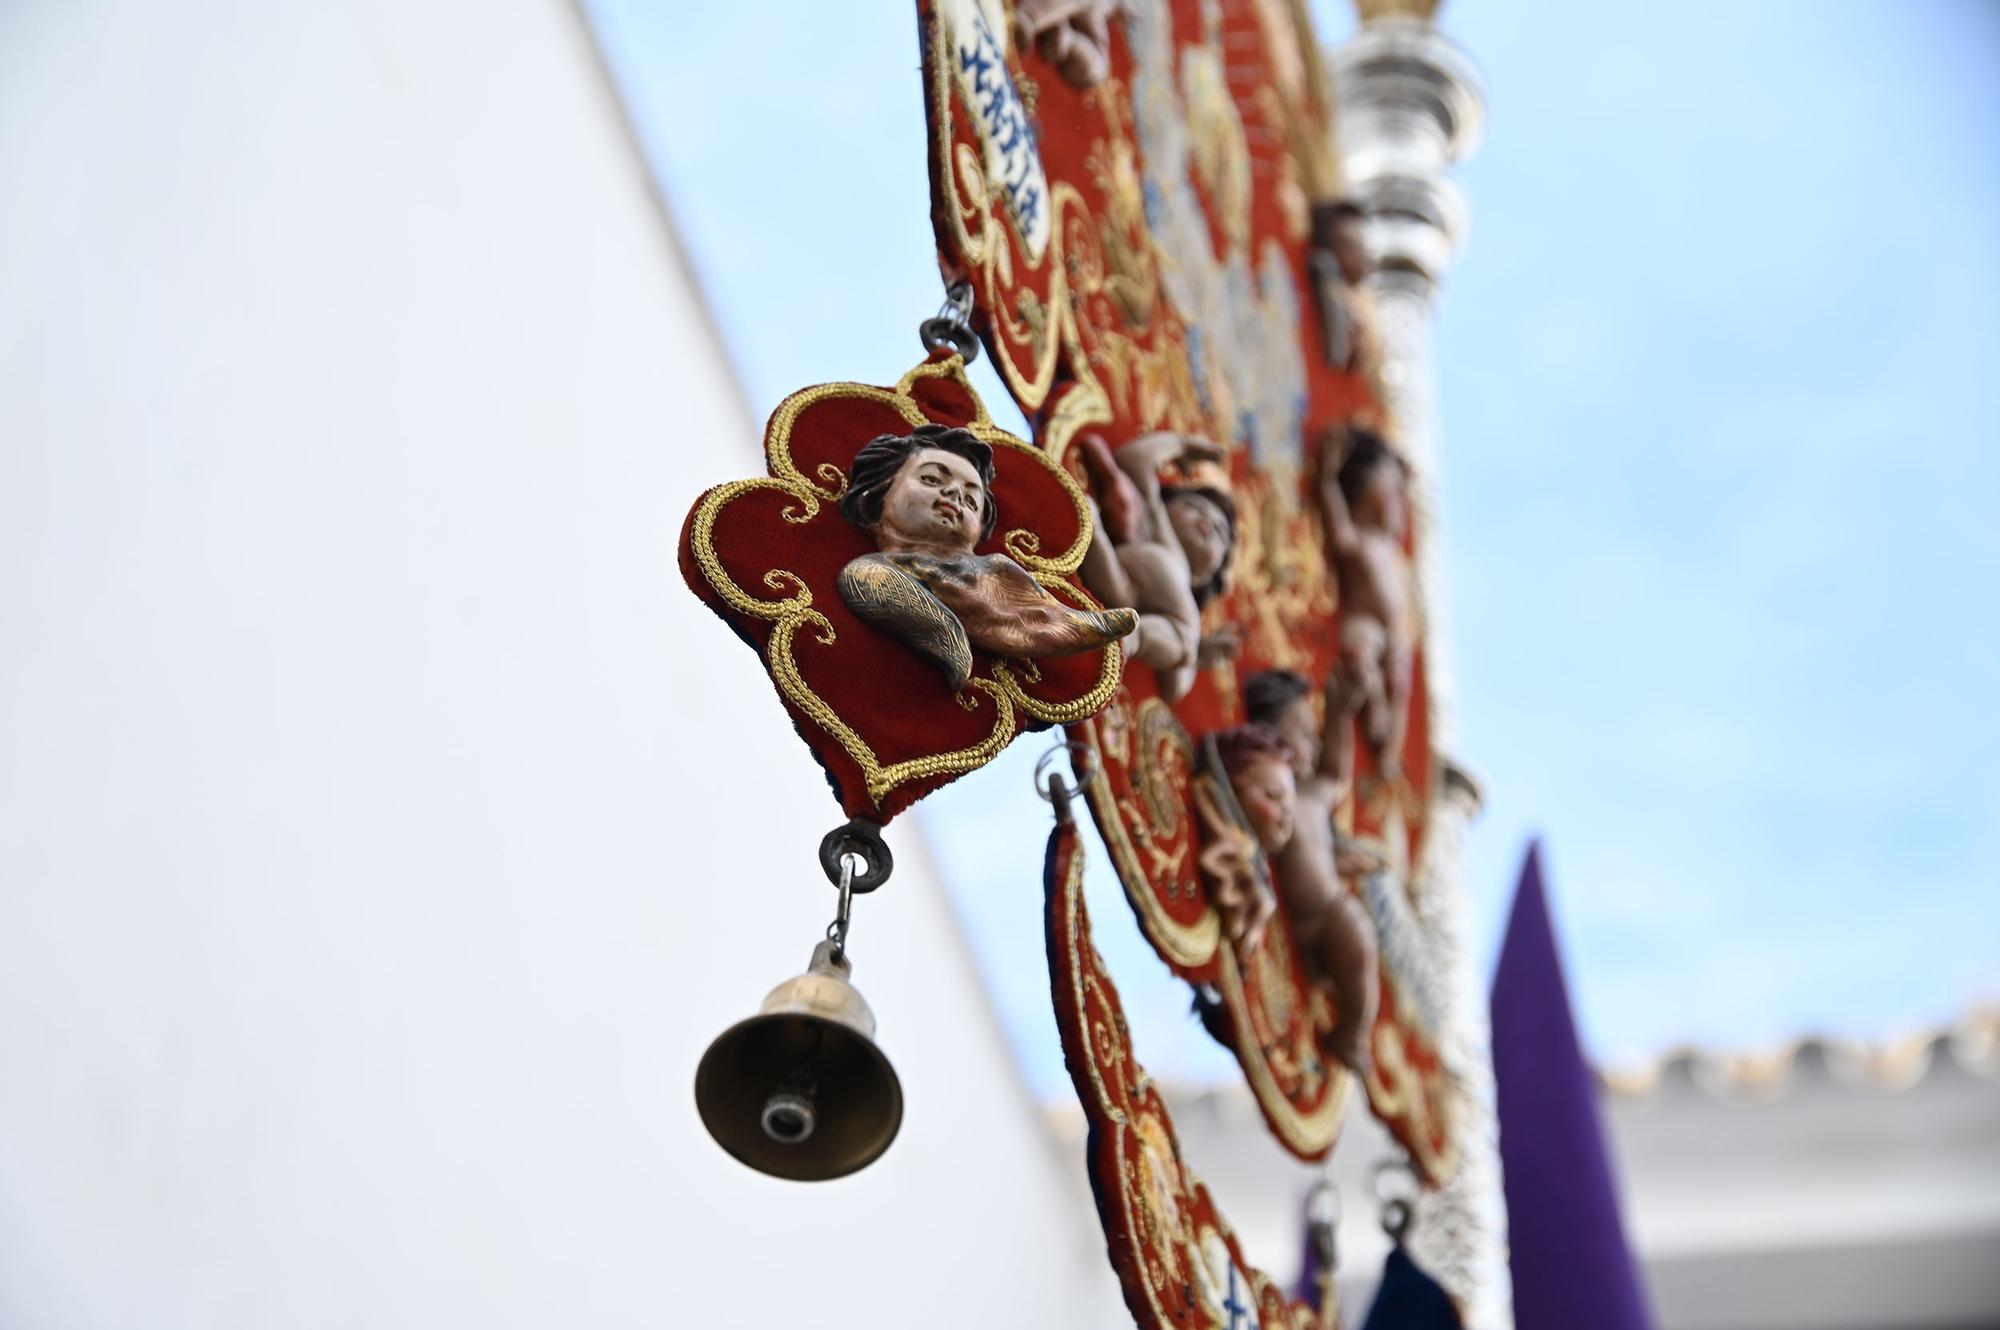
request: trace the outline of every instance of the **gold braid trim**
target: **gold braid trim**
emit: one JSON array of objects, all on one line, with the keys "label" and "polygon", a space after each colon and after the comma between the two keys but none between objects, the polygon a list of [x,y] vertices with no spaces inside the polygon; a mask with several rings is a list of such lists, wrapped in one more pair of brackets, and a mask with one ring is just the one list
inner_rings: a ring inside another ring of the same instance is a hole
[{"label": "gold braid trim", "polygon": [[783,697],[837,741],[862,772],[868,797],[878,807],[889,792],[906,782],[962,773],[990,762],[1018,733],[1017,709],[1038,721],[1067,725],[1095,713],[1110,699],[1122,675],[1123,657],[1116,643],[1105,647],[1100,675],[1088,693],[1070,702],[1056,703],[1029,696],[1006,663],[996,663],[991,681],[974,677],[969,686],[991,697],[996,709],[995,726],[985,739],[968,747],[883,766],[871,746],[806,683],[794,657],[793,638],[804,628],[823,646],[837,639],[831,623],[814,607],[811,588],[793,571],[772,568],[763,575],[763,584],[781,597],[767,600],[743,589],[728,575],[714,547],[714,526],[724,506],[756,490],[779,490],[797,501],[781,510],[784,520],[803,524],[846,491],[847,477],[837,466],[825,462],[816,468],[819,485],[799,471],[788,446],[791,429],[805,409],[832,396],[859,398],[889,406],[913,426],[929,420],[908,392],[919,377],[947,377],[958,381],[974,404],[976,415],[968,429],[991,446],[1008,448],[1032,459],[1064,487],[1079,521],[1079,535],[1070,548],[1049,560],[1015,550],[1040,544],[1031,531],[1010,531],[1005,541],[1010,553],[1051,593],[1080,604],[1079,593],[1064,579],[1079,566],[1092,534],[1089,509],[1075,481],[1037,449],[995,427],[964,375],[963,361],[953,357],[916,366],[892,391],[869,385],[839,382],[815,385],[788,396],[772,416],[765,441],[771,476],[726,483],[708,492],[699,502],[690,534],[692,551],[705,579],[732,610],[775,624],[765,650],[766,665]]},{"label": "gold braid trim", "polygon": [[[1086,1048],[1075,1050],[1085,1066],[1096,1106],[1109,1130],[1117,1166],[1118,1206],[1123,1216],[1122,1232],[1143,1248],[1147,1261],[1135,1272],[1155,1320],[1162,1325],[1175,1324],[1174,1314],[1161,1303],[1161,1294],[1173,1288],[1150,1259],[1177,1235],[1161,1235],[1135,1196],[1135,1177],[1125,1169],[1127,1136],[1141,1132],[1141,1125],[1119,1102],[1127,1099],[1136,1110],[1153,1082],[1130,1048],[1130,1030],[1110,1027],[1115,1011],[1109,976],[1093,944],[1083,917],[1082,890],[1084,859],[1078,830],[1072,827],[1059,899],[1064,960],[1060,968],[1068,980],[1069,996]],[[1317,1316],[1292,1299],[1263,1272],[1245,1261],[1244,1272],[1251,1280],[1250,1294],[1260,1306],[1272,1295],[1285,1307],[1285,1321],[1263,1320],[1274,1330],[1285,1324],[1300,1330],[1338,1330],[1338,1303],[1328,1295]],[[1178,1238],[1180,1261],[1200,1259],[1203,1229],[1209,1230],[1241,1253],[1241,1242],[1209,1193],[1209,1219],[1199,1222],[1187,1212],[1187,1234]],[[1207,1188],[1180,1154],[1180,1141],[1163,1119],[1145,1116],[1168,1130],[1175,1173],[1171,1182],[1177,1205]],[[1336,1126],[1345,1106],[1345,1077],[1323,1108],[1309,1120],[1314,1124],[1327,1115]],[[1124,1093],[1107,1084],[1103,1068],[1109,1063],[1123,1079]],[[1095,1151],[1089,1163],[1093,1172],[1103,1166]],[[1103,1019],[1092,1019],[1092,998]]]},{"label": "gold braid trim", "polygon": [[[1101,967],[1081,916],[1081,889],[1085,862],[1078,829],[1072,827],[1068,868],[1062,884],[1062,916],[1072,999],[1083,1038],[1093,1044],[1100,1035],[1092,1020],[1087,990],[1098,992],[1099,1009],[1109,1021],[1113,1008],[1103,993],[1095,972]],[[1094,1050],[1078,1050],[1088,1071],[1096,1100],[1110,1128],[1113,1140],[1113,1157],[1120,1161],[1121,1182],[1126,1151],[1126,1138],[1133,1127],[1132,1119],[1119,1104],[1119,1096],[1105,1083]],[[1130,1186],[1118,1187],[1124,1233],[1137,1235],[1150,1230],[1134,1212]],[[1173,1323],[1168,1311],[1160,1305],[1153,1278],[1139,1280],[1155,1316],[1162,1325]],[[1122,1042],[1118,1031],[1104,1031],[1105,1039],[1115,1050]],[[1132,1087],[1135,1097],[1143,1084],[1144,1071],[1134,1068],[1139,1085]],[[1102,1166],[1095,1157],[1090,1161],[1093,1169]]]}]

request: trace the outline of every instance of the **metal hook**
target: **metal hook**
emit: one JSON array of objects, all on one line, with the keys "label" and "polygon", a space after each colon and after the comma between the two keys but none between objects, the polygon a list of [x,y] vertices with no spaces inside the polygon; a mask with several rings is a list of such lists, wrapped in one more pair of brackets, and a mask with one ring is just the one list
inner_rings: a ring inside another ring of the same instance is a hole
[{"label": "metal hook", "polygon": [[946,297],[936,316],[919,324],[920,340],[928,353],[950,346],[968,366],[978,358],[980,346],[969,320],[974,308],[974,291],[971,281],[961,278],[948,285]]},{"label": "metal hook", "polygon": [[1339,1193],[1329,1175],[1323,1174],[1311,1187],[1307,1195],[1308,1235],[1319,1267],[1330,1278],[1337,1266],[1337,1227],[1343,1212]]},{"label": "metal hook", "polygon": [[1032,781],[1037,794],[1052,806],[1058,822],[1068,824],[1071,819],[1071,788],[1059,772],[1050,771],[1051,765],[1059,754],[1070,752],[1080,755],[1072,763],[1072,773],[1079,789],[1095,776],[1097,756],[1094,747],[1078,741],[1068,740],[1059,742],[1041,755],[1034,770]]},{"label": "metal hook", "polygon": [[1381,1228],[1399,1246],[1415,1224],[1414,1195],[1392,1194],[1384,1187],[1385,1180],[1392,1174],[1399,1174],[1408,1180],[1413,1193],[1415,1186],[1415,1171],[1407,1159],[1389,1159],[1378,1162],[1374,1170],[1373,1189],[1379,1204]]},{"label": "metal hook", "polygon": [[1384,1202],[1381,1211],[1381,1226],[1394,1243],[1400,1246],[1414,1223],[1414,1208],[1409,1201],[1401,1198],[1393,1198]]},{"label": "metal hook", "polygon": [[1046,801],[1054,802],[1050,786],[1060,775],[1045,777],[1051,765],[1058,756],[1066,752],[1078,754],[1077,760],[1072,763],[1073,773],[1079,789],[1095,777],[1097,770],[1097,751],[1092,745],[1074,740],[1065,740],[1054,745],[1041,755],[1034,770],[1033,780],[1036,791]]},{"label": "metal hook", "polygon": [[844,957],[850,924],[853,894],[873,891],[887,880],[893,870],[893,858],[877,824],[856,818],[826,834],[820,844],[818,854],[824,872],[838,890],[837,915],[826,931],[836,959]]},{"label": "metal hook", "polygon": [[851,922],[852,889],[854,878],[854,866],[860,859],[860,855],[848,853],[841,856],[841,871],[838,886],[838,904],[835,919],[827,928],[826,938],[833,943],[833,957],[836,961],[844,959],[848,935]]}]

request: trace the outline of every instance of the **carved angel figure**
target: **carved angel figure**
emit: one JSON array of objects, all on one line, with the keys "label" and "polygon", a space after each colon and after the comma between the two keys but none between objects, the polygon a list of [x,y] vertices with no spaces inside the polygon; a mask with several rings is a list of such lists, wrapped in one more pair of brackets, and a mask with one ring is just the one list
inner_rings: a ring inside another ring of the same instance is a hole
[{"label": "carved angel figure", "polygon": [[1072,87],[1084,92],[1102,81],[1110,73],[1110,23],[1123,7],[1123,0],[1020,0],[1015,13],[1025,38],[1051,63]]},{"label": "carved angel figure", "polygon": [[1345,718],[1356,717],[1384,778],[1399,777],[1412,683],[1415,624],[1404,544],[1407,528],[1407,470],[1401,458],[1375,432],[1353,427],[1342,438],[1325,440],[1318,488],[1329,560],[1338,582],[1340,663],[1328,698],[1332,772],[1344,795],[1354,776],[1354,735]]},{"label": "carved angel figure", "polygon": [[[1369,1038],[1380,1001],[1378,941],[1374,924],[1361,902],[1343,885],[1342,877],[1380,871],[1387,865],[1365,845],[1338,834],[1333,819],[1343,788],[1333,767],[1335,746],[1314,718],[1311,682],[1295,672],[1275,669],[1250,676],[1244,687],[1245,710],[1251,722],[1280,734],[1287,747],[1296,790],[1296,813],[1292,837],[1275,852],[1275,871],[1291,931],[1308,975],[1331,993],[1339,1017],[1328,1041],[1329,1051],[1359,1073],[1367,1068]],[[1346,717],[1330,697],[1325,707],[1326,729],[1346,728]]]},{"label": "carved angel figure", "polygon": [[1365,374],[1373,384],[1381,367],[1374,308],[1363,282],[1369,271],[1369,261],[1360,236],[1361,210],[1349,201],[1315,204],[1310,212],[1310,266],[1323,336],[1323,361],[1327,366]]},{"label": "carved angel figure", "polygon": [[999,656],[1026,659],[1063,656],[1099,648],[1133,632],[1139,618],[1132,609],[1083,610],[1064,605],[1007,554],[978,555],[973,550],[992,533],[998,514],[992,494],[992,448],[965,429],[927,423],[905,436],[881,435],[861,447],[839,506],[843,516],[873,537],[880,552],[851,559],[837,578],[841,598],[863,619],[896,636],[938,664],[955,692],[970,680],[973,647]]},{"label": "carved angel figure", "polygon": [[[1197,671],[1235,653],[1236,637],[1228,629],[1204,639],[1201,632],[1201,607],[1226,589],[1236,538],[1236,508],[1221,479],[1222,448],[1210,441],[1164,432],[1145,436],[1113,451],[1098,435],[1081,439],[1082,457],[1099,494],[1097,530],[1079,571],[1084,583],[1104,604],[1130,607],[1138,612],[1138,627],[1131,653],[1155,668],[1164,700],[1174,702],[1190,691]],[[1172,464],[1181,479],[1163,483],[1160,469]]]},{"label": "carved angel figure", "polygon": [[[1221,731],[1210,737],[1218,770],[1207,770],[1194,784],[1196,810],[1202,825],[1198,863],[1211,899],[1221,917],[1224,934],[1244,950],[1254,948],[1276,907],[1261,866],[1266,856],[1274,856],[1293,838],[1296,818],[1295,780],[1287,747],[1282,737],[1268,727],[1252,724]],[[1216,786],[1216,781],[1227,781],[1227,789]]]}]

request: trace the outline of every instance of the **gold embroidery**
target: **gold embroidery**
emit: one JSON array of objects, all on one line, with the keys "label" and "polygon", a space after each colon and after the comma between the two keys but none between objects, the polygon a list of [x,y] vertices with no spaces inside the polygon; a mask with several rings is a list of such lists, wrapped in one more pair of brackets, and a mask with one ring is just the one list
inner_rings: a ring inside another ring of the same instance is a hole
[{"label": "gold embroidery", "polygon": [[[1077,1028],[1089,1046],[1081,1057],[1090,1087],[1085,1110],[1110,1133],[1109,1149],[1092,1151],[1091,1168],[1100,1185],[1117,1197],[1125,1240],[1108,1221],[1105,1234],[1114,1241],[1114,1265],[1122,1249],[1143,1277],[1138,1283],[1157,1324],[1180,1324],[1216,1292],[1210,1288],[1197,1292],[1210,1234],[1221,1240],[1233,1264],[1250,1282],[1249,1291],[1261,1322],[1273,1326],[1288,1324],[1296,1330],[1335,1330],[1339,1323],[1336,1301],[1327,1299],[1316,1316],[1306,1305],[1291,1302],[1262,1272],[1242,1261],[1241,1244],[1202,1183],[1187,1165],[1169,1123],[1159,1113],[1153,1081],[1136,1061],[1127,1061],[1130,1038],[1100,955],[1090,943],[1082,896],[1084,857],[1071,831],[1058,895],[1048,903],[1056,912],[1063,945],[1061,960],[1051,959],[1052,979],[1066,990]],[[1301,1122],[1307,1132],[1322,1130],[1323,1120],[1337,1126],[1346,1106],[1344,1078],[1319,1111]],[[1112,1176],[1101,1175],[1108,1155]],[[1234,972],[1225,964],[1225,986]]]},{"label": "gold embroidery", "polygon": [[1170,839],[1180,832],[1180,811],[1188,792],[1188,776],[1195,756],[1192,741],[1166,704],[1156,697],[1143,700],[1138,711],[1139,748],[1141,760],[1136,783],[1147,810],[1152,834]]},{"label": "gold embroidery", "polygon": [[[1193,924],[1182,924],[1167,913],[1148,884],[1149,879],[1138,861],[1126,820],[1120,814],[1102,762],[1086,782],[1085,791],[1128,897],[1139,912],[1148,937],[1171,963],[1191,968],[1205,964],[1215,955],[1221,934],[1220,918],[1212,908],[1206,908]],[[1086,741],[1097,747],[1095,722],[1085,730]],[[1133,823],[1135,833],[1145,829]],[[1142,741],[1142,756],[1149,756]]]}]

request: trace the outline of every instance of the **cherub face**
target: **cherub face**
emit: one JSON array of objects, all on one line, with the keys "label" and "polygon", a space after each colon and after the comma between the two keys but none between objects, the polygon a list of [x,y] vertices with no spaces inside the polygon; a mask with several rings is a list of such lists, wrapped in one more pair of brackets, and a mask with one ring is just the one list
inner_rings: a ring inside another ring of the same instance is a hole
[{"label": "cherub face", "polygon": [[1292,752],[1292,768],[1298,780],[1308,778],[1319,765],[1322,743],[1321,732],[1309,697],[1301,696],[1292,701],[1275,719],[1273,726],[1287,742]]},{"label": "cherub face", "polygon": [[1332,248],[1343,278],[1349,285],[1357,285],[1367,276],[1369,269],[1367,253],[1362,240],[1359,218],[1345,215],[1336,226],[1332,239]]},{"label": "cherub face", "polygon": [[1231,533],[1227,517],[1215,503],[1199,493],[1178,492],[1167,498],[1167,510],[1177,539],[1188,559],[1192,585],[1199,586],[1206,584],[1220,572],[1229,557]]},{"label": "cherub face", "polygon": [[976,465],[958,454],[935,448],[919,448],[906,459],[884,493],[882,510],[878,525],[910,544],[969,553],[977,543],[987,497]]},{"label": "cherub face", "polygon": [[1407,505],[1404,474],[1400,465],[1385,463],[1375,467],[1369,475],[1356,516],[1362,524],[1374,526],[1400,541],[1405,533],[1407,525]]},{"label": "cherub face", "polygon": [[1276,756],[1255,758],[1232,781],[1232,786],[1261,848],[1268,853],[1275,853],[1290,841],[1294,830],[1296,810],[1296,782],[1291,765]]}]

